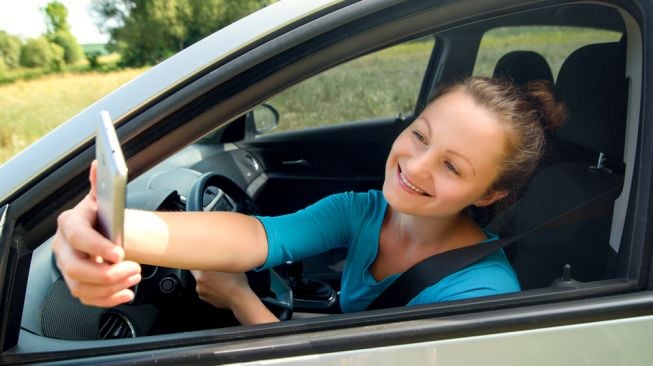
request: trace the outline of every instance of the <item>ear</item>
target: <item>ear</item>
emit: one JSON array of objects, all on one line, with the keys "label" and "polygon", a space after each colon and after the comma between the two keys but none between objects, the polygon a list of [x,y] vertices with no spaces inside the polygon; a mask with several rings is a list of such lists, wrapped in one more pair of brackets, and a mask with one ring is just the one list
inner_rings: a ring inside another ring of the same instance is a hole
[{"label": "ear", "polygon": [[497,201],[507,196],[508,195],[508,191],[504,190],[496,190],[488,193],[482,198],[472,204],[476,206],[481,207],[488,206]]}]

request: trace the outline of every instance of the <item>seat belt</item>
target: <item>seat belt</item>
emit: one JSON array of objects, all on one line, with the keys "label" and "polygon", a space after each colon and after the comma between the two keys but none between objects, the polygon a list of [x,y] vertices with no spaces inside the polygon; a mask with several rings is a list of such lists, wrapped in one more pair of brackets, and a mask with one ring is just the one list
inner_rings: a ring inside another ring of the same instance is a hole
[{"label": "seat belt", "polygon": [[370,304],[367,310],[372,310],[391,307],[404,306],[426,288],[438,282],[445,277],[458,271],[482,259],[493,252],[540,230],[553,228],[590,219],[609,212],[613,209],[614,202],[621,192],[623,186],[619,184],[566,211],[550,220],[525,232],[501,239],[488,242],[484,242],[434,255],[419,262],[401,275]]}]

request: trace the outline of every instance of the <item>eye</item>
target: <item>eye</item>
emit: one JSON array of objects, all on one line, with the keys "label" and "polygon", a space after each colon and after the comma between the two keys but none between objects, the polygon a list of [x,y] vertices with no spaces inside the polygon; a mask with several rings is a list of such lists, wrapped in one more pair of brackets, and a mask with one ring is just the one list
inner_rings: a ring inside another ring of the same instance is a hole
[{"label": "eye", "polygon": [[449,161],[445,161],[444,163],[447,169],[452,172],[456,175],[460,175],[459,171],[456,168],[454,164]]},{"label": "eye", "polygon": [[424,145],[428,144],[427,140],[421,132],[417,130],[412,130],[412,133],[415,139],[421,143],[426,144]]}]

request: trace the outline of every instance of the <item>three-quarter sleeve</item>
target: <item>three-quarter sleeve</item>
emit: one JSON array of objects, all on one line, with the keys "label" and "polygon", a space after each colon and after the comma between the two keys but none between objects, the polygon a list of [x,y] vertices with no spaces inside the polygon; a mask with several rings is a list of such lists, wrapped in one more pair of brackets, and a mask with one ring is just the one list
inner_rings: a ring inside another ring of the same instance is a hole
[{"label": "three-quarter sleeve", "polygon": [[334,248],[347,246],[350,237],[351,215],[350,206],[352,192],[347,192],[329,196],[297,212],[285,215],[272,217],[266,216],[257,216],[263,225],[266,232],[268,243],[268,253],[267,258],[261,269],[271,268],[287,261],[295,261],[313,255],[327,251]]}]

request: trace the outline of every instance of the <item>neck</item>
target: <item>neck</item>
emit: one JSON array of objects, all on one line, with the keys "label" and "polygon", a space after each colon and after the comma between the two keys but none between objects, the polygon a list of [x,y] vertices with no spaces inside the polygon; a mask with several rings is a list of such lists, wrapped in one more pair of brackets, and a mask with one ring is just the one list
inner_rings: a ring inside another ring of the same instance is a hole
[{"label": "neck", "polygon": [[424,217],[414,216],[402,213],[390,208],[386,218],[388,227],[393,232],[396,242],[399,243],[408,250],[425,250],[438,253],[465,246],[475,244],[485,238],[485,234],[471,218],[463,212],[456,215],[447,217]]}]

